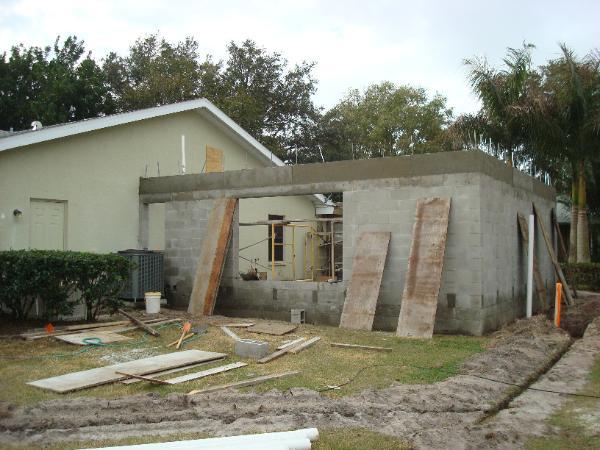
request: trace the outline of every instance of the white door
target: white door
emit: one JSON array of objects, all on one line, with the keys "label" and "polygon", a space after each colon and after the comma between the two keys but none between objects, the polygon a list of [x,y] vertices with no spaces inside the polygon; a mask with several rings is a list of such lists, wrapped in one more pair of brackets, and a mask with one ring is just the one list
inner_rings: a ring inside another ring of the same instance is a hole
[{"label": "white door", "polygon": [[64,231],[65,217],[65,202],[46,200],[35,200],[31,199],[31,206],[30,248],[34,249],[53,250],[65,250],[65,235]]}]

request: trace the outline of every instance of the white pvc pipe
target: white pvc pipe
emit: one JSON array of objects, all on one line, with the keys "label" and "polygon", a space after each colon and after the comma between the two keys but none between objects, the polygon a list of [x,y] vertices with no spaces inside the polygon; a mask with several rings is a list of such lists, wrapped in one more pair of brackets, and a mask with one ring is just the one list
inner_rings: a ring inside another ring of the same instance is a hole
[{"label": "white pvc pipe", "polygon": [[527,256],[528,260],[527,269],[527,294],[526,315],[528,318],[532,316],[533,290],[533,259],[534,253],[535,223],[535,219],[533,214],[529,215],[528,238],[528,252]]},{"label": "white pvc pipe", "polygon": [[310,428],[292,431],[233,436],[217,438],[159,443],[135,445],[110,447],[105,447],[110,449],[129,450],[154,450],[161,449],[172,450],[223,449],[237,449],[260,450],[267,449],[271,450],[282,449],[307,450],[311,448],[310,442],[318,439],[319,434],[317,428]]},{"label": "white pvc pipe", "polygon": [[181,168],[182,174],[186,174],[186,163],[185,144],[185,135],[181,135]]}]

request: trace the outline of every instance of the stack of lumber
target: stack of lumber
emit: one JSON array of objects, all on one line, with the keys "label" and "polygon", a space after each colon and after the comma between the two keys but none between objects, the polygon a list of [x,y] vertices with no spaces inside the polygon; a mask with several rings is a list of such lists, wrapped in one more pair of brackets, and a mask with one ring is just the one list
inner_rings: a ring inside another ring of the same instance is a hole
[{"label": "stack of lumber", "polygon": [[[51,334],[45,330],[36,330],[20,334],[19,337],[28,340],[35,340],[43,338],[63,336],[84,333],[89,334],[95,332],[107,332],[116,333],[129,331],[138,329],[138,325],[133,325],[130,320],[99,323],[85,324],[56,327]],[[169,323],[180,322],[182,319],[175,319],[155,318],[143,322],[143,324],[157,326]]]}]

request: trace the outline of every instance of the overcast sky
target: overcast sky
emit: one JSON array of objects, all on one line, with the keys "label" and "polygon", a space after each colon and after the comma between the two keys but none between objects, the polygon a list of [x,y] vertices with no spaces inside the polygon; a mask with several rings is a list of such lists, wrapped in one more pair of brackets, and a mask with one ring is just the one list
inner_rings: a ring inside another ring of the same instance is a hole
[{"label": "overcast sky", "polygon": [[558,42],[565,42],[581,56],[600,46],[600,1],[555,0],[453,1],[396,1],[374,0],[318,1],[314,0],[284,1],[223,0],[211,1],[105,0],[101,1],[69,0],[0,0],[0,50],[5,51],[17,43],[41,46],[51,44],[57,35],[65,36],[73,34],[84,40],[97,58],[113,50],[123,54],[137,37],[158,31],[169,40],[176,41],[190,34],[198,40],[201,52],[212,54],[216,60],[224,57],[226,43],[249,38],[271,51],[280,52],[292,62],[313,61],[317,63],[314,73],[319,82],[315,102],[325,107],[333,106],[350,88],[363,88],[371,83],[386,80],[401,84],[410,84],[445,95],[456,113],[476,111],[478,104],[467,83],[463,58],[483,54],[497,66],[507,46],[520,46],[524,40],[535,44],[534,63],[539,64],[558,54]]}]

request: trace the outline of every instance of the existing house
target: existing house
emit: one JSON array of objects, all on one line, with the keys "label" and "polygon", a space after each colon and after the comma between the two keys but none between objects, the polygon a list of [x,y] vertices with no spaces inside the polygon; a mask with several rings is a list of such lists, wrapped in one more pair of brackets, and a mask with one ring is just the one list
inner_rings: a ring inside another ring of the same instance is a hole
[{"label": "existing house", "polygon": [[[201,99],[65,124],[43,127],[33,130],[0,136],[0,250],[25,248],[58,249],[99,252],[110,252],[139,247],[141,240],[139,222],[140,207],[138,193],[140,177],[174,175],[182,173],[182,145],[184,145],[186,173],[200,173],[205,171],[207,146],[222,150],[224,171],[284,165],[282,161],[207,100]],[[319,194],[294,197],[249,199],[240,200],[240,220],[246,222],[266,220],[271,216],[309,219],[332,209]],[[269,266],[268,229],[263,226],[245,228],[240,235],[240,247],[250,246],[240,257],[240,270],[246,270],[249,259],[263,266]],[[157,204],[150,208],[149,248],[170,251],[165,241],[165,205]],[[291,278],[288,249],[282,246],[276,253],[278,278]],[[303,233],[297,232],[296,257],[300,268],[304,257]],[[178,256],[192,258],[191,254]],[[191,222],[185,226],[195,227]]]}]

